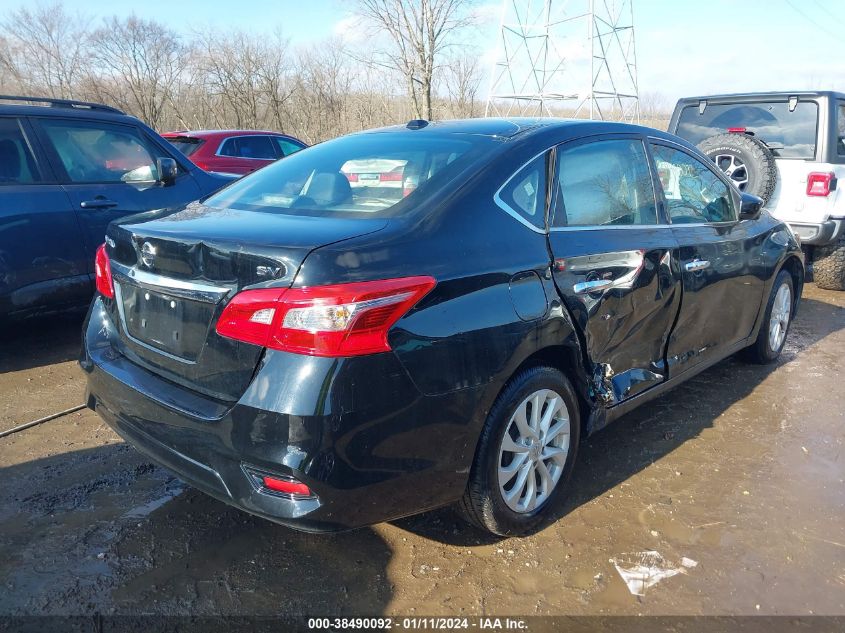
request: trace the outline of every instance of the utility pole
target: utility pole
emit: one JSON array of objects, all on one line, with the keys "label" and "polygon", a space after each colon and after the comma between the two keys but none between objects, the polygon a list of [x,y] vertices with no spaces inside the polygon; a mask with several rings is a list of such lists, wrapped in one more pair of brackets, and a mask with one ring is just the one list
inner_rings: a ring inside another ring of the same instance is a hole
[{"label": "utility pole", "polygon": [[498,37],[498,53],[493,67],[485,112],[485,116],[555,116],[640,122],[633,12],[633,0],[503,0]]}]

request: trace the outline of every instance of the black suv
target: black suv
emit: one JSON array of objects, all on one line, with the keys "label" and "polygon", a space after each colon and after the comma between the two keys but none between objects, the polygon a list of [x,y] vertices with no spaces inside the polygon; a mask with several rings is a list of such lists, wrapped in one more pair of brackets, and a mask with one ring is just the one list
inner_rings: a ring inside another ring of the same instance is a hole
[{"label": "black suv", "polygon": [[[581,438],[737,350],[762,363],[778,358],[801,293],[804,269],[800,248],[785,224],[760,211],[760,198],[740,193],[707,157],[679,138],[651,129],[607,122],[481,119],[394,127],[335,139],[295,153],[184,209],[112,223],[97,257],[97,293],[85,330],[82,366],[88,374],[88,403],[128,441],[202,490],[263,517],[312,531],[361,526],[457,501],[469,520],[499,535],[529,532],[563,497]],[[353,176],[388,163],[402,187]]]},{"label": "black suv", "polygon": [[203,172],[139,120],[111,107],[77,101],[0,95],[0,317],[19,317],[88,304],[94,289],[94,252],[103,241],[108,222],[129,214],[181,205],[213,192],[232,179]]}]

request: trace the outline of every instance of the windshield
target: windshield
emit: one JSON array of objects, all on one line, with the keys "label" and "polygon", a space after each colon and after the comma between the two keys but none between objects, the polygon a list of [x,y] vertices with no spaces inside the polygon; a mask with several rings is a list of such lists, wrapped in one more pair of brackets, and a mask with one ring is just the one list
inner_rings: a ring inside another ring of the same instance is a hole
[{"label": "windshield", "polygon": [[697,105],[684,107],[680,115],[676,134],[696,145],[706,138],[731,131],[739,131],[750,133],[767,144],[777,158],[811,159],[815,157],[818,106],[815,102],[799,101],[790,113],[788,101],[748,103],[722,104],[709,104],[701,114]]},{"label": "windshield", "polygon": [[171,137],[166,139],[169,143],[186,156],[190,156],[199,149],[199,148],[204,142],[204,140],[191,137]]},{"label": "windshield", "polygon": [[393,216],[403,213],[410,206],[402,203],[407,200],[418,200],[428,191],[449,180],[499,142],[494,138],[475,135],[442,135],[395,132],[351,135],[323,143],[298,152],[238,181],[204,201],[205,205],[216,208],[303,215],[355,217],[360,216]]}]

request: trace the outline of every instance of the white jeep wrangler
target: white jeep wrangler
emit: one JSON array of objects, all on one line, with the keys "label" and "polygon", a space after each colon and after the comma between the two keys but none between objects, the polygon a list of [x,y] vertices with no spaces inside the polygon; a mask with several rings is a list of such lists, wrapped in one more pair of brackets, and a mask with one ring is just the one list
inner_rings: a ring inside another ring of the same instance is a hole
[{"label": "white jeep wrangler", "polygon": [[722,169],[741,190],[762,197],[771,215],[787,223],[801,240],[813,269],[814,280],[820,288],[845,290],[845,194],[836,185],[845,174],[845,94],[826,91],[734,94],[685,98],[677,102],[668,130],[696,145]]}]

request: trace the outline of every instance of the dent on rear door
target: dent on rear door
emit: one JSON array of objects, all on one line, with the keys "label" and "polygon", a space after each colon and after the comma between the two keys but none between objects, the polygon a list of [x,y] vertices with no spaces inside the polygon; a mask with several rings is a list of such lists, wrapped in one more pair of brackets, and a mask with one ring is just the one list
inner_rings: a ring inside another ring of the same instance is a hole
[{"label": "dent on rear door", "polygon": [[679,306],[680,294],[677,279],[672,270],[672,255],[675,245],[670,231],[659,229],[625,231],[603,230],[553,233],[551,237],[555,259],[555,283],[583,335],[587,356],[593,367],[592,387],[600,402],[606,406],[612,406],[667,379],[665,352],[667,339]]}]

